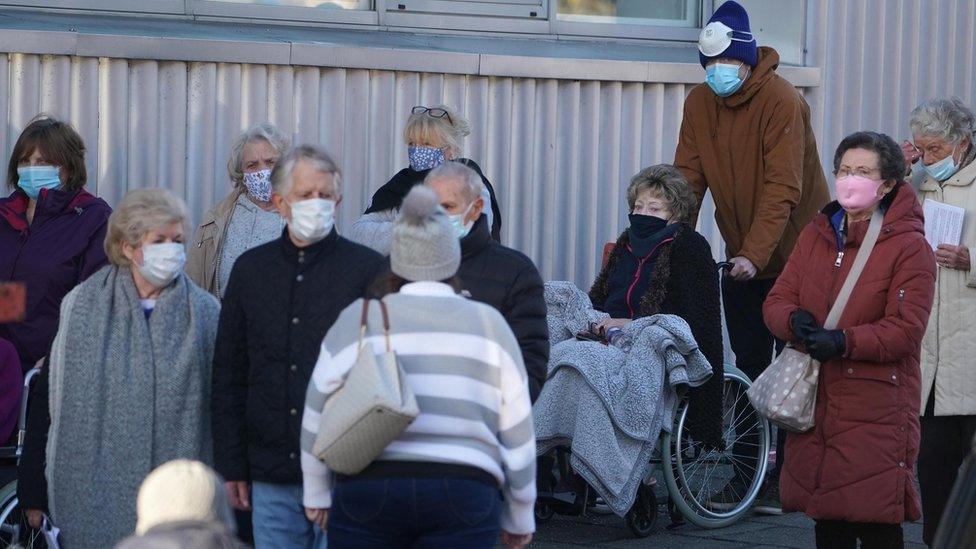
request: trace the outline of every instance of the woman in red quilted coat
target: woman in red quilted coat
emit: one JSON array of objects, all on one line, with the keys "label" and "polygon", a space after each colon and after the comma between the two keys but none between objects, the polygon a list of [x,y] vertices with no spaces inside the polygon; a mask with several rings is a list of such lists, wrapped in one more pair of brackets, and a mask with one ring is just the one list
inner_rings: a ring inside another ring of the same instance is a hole
[{"label": "woman in red quilted coat", "polygon": [[[901,178],[904,171],[903,156],[897,144],[886,135],[861,131],[843,139],[835,154],[834,163],[838,201],[829,204],[803,231],[786,267],[763,306],[767,326],[778,339],[791,341],[822,362],[813,430],[787,438],[786,459],[780,482],[783,510],[800,510],[816,520],[817,547],[855,548],[859,538],[864,548],[903,547],[901,522],[918,520],[920,513],[919,497],[914,484],[914,468],[919,446],[920,346],[933,300],[935,271],[934,254],[925,240],[921,208],[912,189]],[[847,304],[836,331],[821,328],[863,240],[873,212],[880,207],[885,219],[876,245]]]}]

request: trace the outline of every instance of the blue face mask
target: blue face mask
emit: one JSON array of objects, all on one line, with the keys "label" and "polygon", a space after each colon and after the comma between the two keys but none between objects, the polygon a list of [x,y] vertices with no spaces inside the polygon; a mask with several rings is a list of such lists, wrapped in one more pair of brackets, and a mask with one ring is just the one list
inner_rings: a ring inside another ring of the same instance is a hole
[{"label": "blue face mask", "polygon": [[956,149],[954,146],[952,153],[945,158],[930,165],[923,165],[925,172],[931,177],[937,181],[945,181],[957,172],[959,167],[954,160]]},{"label": "blue face mask", "polygon": [[726,97],[738,91],[742,85],[744,81],[739,75],[739,65],[735,65],[722,63],[716,63],[706,68],[706,82],[718,97]]},{"label": "blue face mask", "polygon": [[19,179],[18,186],[32,199],[37,200],[41,189],[56,189],[62,186],[59,175],[59,168],[55,166],[24,166],[17,169]]},{"label": "blue face mask", "polygon": [[415,171],[423,171],[432,169],[441,165],[445,162],[444,150],[432,147],[418,147],[412,146],[408,148],[408,155],[410,167]]}]

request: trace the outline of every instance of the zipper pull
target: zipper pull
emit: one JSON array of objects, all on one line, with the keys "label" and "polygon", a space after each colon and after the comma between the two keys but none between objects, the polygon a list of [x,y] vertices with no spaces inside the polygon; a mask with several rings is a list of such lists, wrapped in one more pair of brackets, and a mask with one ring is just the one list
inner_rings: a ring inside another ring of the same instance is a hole
[{"label": "zipper pull", "polygon": [[903,302],[905,294],[905,290],[903,289],[899,289],[898,296],[898,300]]},{"label": "zipper pull", "polygon": [[844,252],[843,251],[839,251],[835,260],[834,265],[836,268],[840,268],[842,263],[842,260],[844,256]]}]

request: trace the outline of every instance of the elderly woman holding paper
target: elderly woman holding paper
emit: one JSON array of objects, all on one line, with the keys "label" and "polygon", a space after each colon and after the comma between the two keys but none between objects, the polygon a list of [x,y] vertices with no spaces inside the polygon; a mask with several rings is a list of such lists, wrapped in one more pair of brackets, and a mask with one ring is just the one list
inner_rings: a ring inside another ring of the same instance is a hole
[{"label": "elderly woman holding paper", "polygon": [[[921,208],[911,187],[902,180],[905,159],[897,144],[887,136],[871,132],[858,132],[843,139],[834,156],[834,174],[838,200],[827,205],[800,234],[798,243],[763,306],[766,325],[778,339],[790,341],[820,362],[813,429],[787,437],[784,468],[780,478],[780,492],[784,510],[799,510],[816,520],[817,547],[856,547],[859,538],[865,547],[903,547],[902,523],[920,518],[920,502],[914,486],[914,463],[918,452],[920,384],[919,353],[933,298],[935,270],[933,251],[924,238]],[[867,258],[834,330],[824,328],[825,320],[853,266]]]},{"label": "elderly woman holding paper", "polygon": [[[923,540],[930,545],[960,466],[976,431],[976,375],[973,368],[973,358],[976,354],[976,324],[972,320],[976,312],[976,271],[971,263],[976,251],[976,149],[973,145],[975,114],[956,98],[927,100],[912,112],[909,123],[920,160],[914,171],[925,174],[918,189],[927,221],[927,237],[934,248],[937,263],[936,296],[922,348],[921,431],[919,473],[924,519]],[[944,218],[954,212],[962,215],[961,231],[957,224],[939,225],[945,230],[937,230],[932,221],[938,216]]]}]

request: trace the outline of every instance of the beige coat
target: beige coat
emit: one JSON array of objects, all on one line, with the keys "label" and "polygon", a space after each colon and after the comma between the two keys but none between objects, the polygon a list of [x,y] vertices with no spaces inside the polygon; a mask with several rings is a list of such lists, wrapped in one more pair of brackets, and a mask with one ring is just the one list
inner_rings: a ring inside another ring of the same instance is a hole
[{"label": "beige coat", "polygon": [[209,211],[205,213],[201,224],[197,229],[190,243],[185,270],[186,274],[199,286],[219,299],[222,293],[218,282],[219,264],[224,240],[225,230],[235,209],[235,205],[242,191],[235,189],[222,201]]},{"label": "beige coat", "polygon": [[[936,293],[921,352],[922,386],[922,413],[934,384],[935,390],[935,414],[939,416],[954,415],[976,415],[976,268],[968,271],[941,268],[937,270]],[[976,256],[976,164],[975,160],[940,185],[936,180],[926,177],[918,188],[920,201],[934,200],[966,209],[960,245],[968,247],[972,264]]]}]

